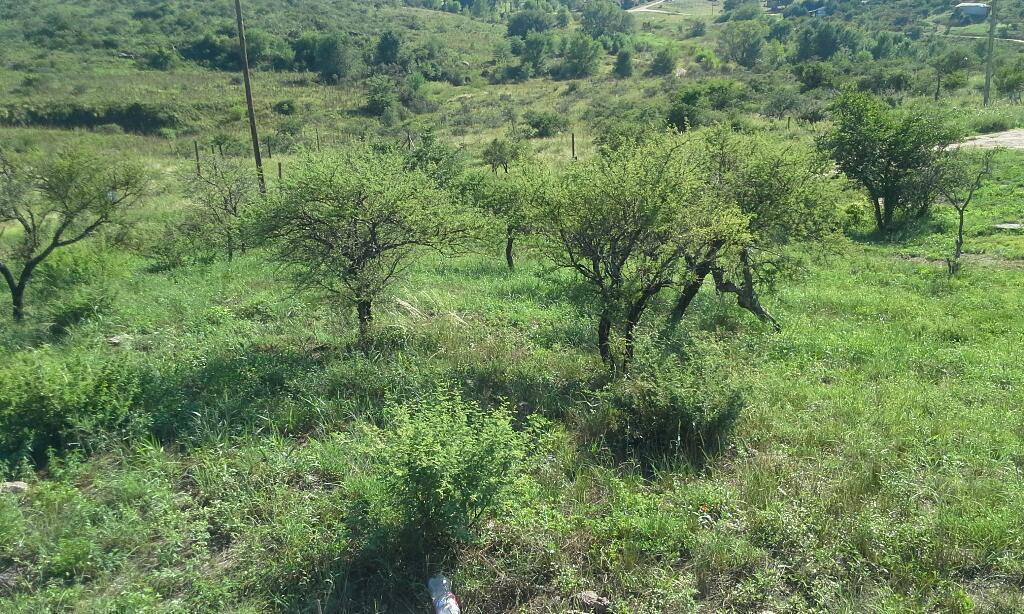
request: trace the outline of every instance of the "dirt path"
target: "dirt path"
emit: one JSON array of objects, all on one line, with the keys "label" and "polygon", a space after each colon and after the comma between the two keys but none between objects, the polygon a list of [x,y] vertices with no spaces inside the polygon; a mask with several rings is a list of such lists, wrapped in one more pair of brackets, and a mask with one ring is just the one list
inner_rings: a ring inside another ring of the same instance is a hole
[{"label": "dirt path", "polygon": [[1017,128],[1005,131],[975,136],[964,140],[961,145],[965,147],[986,148],[993,148],[1002,147],[1012,149],[1024,149],[1024,129]]},{"label": "dirt path", "polygon": [[678,14],[668,11],[653,8],[662,4],[667,0],[656,0],[646,4],[636,6],[627,10],[627,12],[631,12],[638,13],[642,12],[666,14]]},{"label": "dirt path", "polygon": [[[964,253],[960,259],[964,262],[970,264],[1008,269],[1024,269],[1024,260],[1014,258],[1010,258],[989,254],[984,254]],[[947,266],[946,259],[923,256],[915,256],[903,254],[897,254],[896,256],[910,262],[939,266]]]},{"label": "dirt path", "polygon": [[[980,40],[981,39],[987,39],[987,36],[975,35],[947,34],[943,34],[942,36],[957,38]],[[1020,44],[1024,44],[1024,40],[1020,39],[1005,38],[995,37],[994,40],[1012,42]]]}]

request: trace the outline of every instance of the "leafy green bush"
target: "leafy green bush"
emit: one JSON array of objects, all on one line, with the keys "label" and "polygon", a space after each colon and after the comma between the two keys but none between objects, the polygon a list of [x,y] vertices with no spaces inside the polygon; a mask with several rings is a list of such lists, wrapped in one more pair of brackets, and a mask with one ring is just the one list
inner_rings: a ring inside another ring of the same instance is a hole
[{"label": "leafy green bush", "polygon": [[292,115],[297,111],[295,100],[287,99],[276,102],[272,106],[272,110],[276,113],[282,115]]},{"label": "leafy green bush", "polygon": [[616,56],[616,61],[612,72],[618,77],[625,78],[632,76],[633,72],[632,53],[629,49],[621,49]]},{"label": "leafy green bush", "polygon": [[534,136],[541,138],[545,138],[554,136],[567,130],[569,125],[568,120],[563,116],[555,112],[547,111],[531,111],[524,113],[523,118],[526,123],[531,127],[534,132]]},{"label": "leafy green bush", "polygon": [[670,124],[680,130],[684,130],[703,125],[710,125],[725,118],[723,111],[738,110],[748,97],[747,87],[741,82],[725,78],[713,78],[700,82],[688,83],[680,88],[675,95],[667,117]]},{"label": "leafy green bush", "polygon": [[665,46],[658,50],[650,66],[648,71],[650,75],[659,76],[670,75],[675,71],[678,58],[678,53],[672,46]]},{"label": "leafy green bush", "polygon": [[1015,124],[1012,118],[1000,115],[985,114],[977,116],[970,120],[969,127],[972,132],[980,134],[986,134],[1008,130],[1014,128]]},{"label": "leafy green bush", "polygon": [[381,431],[378,466],[383,484],[385,517],[396,524],[404,546],[427,552],[446,549],[457,543],[469,541],[482,520],[502,505],[521,468],[526,455],[526,436],[514,430],[509,413],[504,410],[487,411],[453,393],[440,392],[422,401],[388,406],[383,413],[388,428]]},{"label": "leafy green bush", "polygon": [[147,417],[135,411],[142,384],[140,369],[124,356],[108,357],[83,352],[67,356],[38,351],[17,354],[0,369],[0,461],[14,461],[29,458],[38,463],[43,463],[50,447],[60,452],[73,447],[91,447],[106,438],[114,440],[144,432]]}]

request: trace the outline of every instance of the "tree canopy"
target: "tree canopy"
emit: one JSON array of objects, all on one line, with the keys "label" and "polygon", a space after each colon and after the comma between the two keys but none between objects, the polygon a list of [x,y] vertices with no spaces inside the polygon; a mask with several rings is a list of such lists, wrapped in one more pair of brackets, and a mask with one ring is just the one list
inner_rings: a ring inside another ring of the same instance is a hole
[{"label": "tree canopy", "polygon": [[956,139],[957,134],[937,113],[920,109],[893,109],[877,96],[847,90],[832,103],[833,126],[819,140],[820,148],[830,155],[840,169],[864,188],[873,206],[877,230],[886,232],[902,219],[925,216],[937,196],[935,176],[946,147]]},{"label": "tree canopy", "polygon": [[412,256],[421,249],[447,250],[456,246],[470,232],[466,216],[455,207],[449,196],[421,171],[408,169],[406,159],[397,153],[376,151],[366,146],[354,146],[346,149],[304,154],[277,191],[254,216],[255,235],[267,239],[275,258],[290,269],[295,284],[302,289],[316,289],[355,307],[361,332],[366,333],[372,318],[372,305],[411,261]]},{"label": "tree canopy", "polygon": [[84,148],[69,146],[54,154],[13,156],[0,151],[0,272],[11,294],[12,314],[15,320],[23,319],[25,291],[38,266],[55,251],[87,239],[105,227],[121,221],[125,212],[139,202],[149,188],[147,174],[141,164],[130,160],[109,159]]}]

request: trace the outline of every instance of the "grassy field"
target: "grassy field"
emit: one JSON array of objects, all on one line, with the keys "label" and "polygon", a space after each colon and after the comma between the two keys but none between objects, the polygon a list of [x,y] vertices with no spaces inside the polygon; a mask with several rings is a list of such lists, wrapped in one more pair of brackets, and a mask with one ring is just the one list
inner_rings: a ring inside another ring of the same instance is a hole
[{"label": "grassy field", "polygon": [[[265,248],[248,248],[228,261],[190,258],[180,220],[190,207],[182,188],[197,146],[203,168],[222,156],[247,160],[248,128],[241,80],[235,72],[181,60],[159,71],[138,61],[154,46],[192,42],[194,20],[232,24],[228,8],[183,1],[158,20],[137,3],[33,2],[0,8],[0,117],[0,144],[6,152],[78,144],[140,160],[154,176],[154,190],[123,226],[54,253],[32,280],[24,323],[0,317],[0,480],[25,480],[27,493],[0,492],[0,612],[429,612],[425,579],[438,570],[450,575],[467,614],[585,611],[575,595],[591,589],[611,601],[611,613],[742,612],[1021,612],[1024,605],[1024,232],[994,225],[1024,222],[1024,151],[1001,151],[966,216],[963,270],[948,276],[957,215],[941,202],[926,219],[881,239],[865,197],[853,188],[836,189],[840,228],[821,245],[782,248],[793,265],[761,298],[782,328],[776,332],[707,281],[681,323],[670,323],[675,289],[658,294],[639,326],[637,357],[629,378],[641,392],[624,402],[597,350],[595,299],[572,272],[552,266],[537,235],[519,240],[515,270],[505,267],[505,228],[490,228],[453,256],[424,251],[376,305],[372,333],[362,338],[352,309],[295,286]],[[364,141],[404,151],[431,133],[458,150],[469,170],[487,172],[481,152],[496,139],[518,140],[528,112],[552,112],[565,126],[552,137],[523,136],[525,159],[555,169],[594,157],[606,129],[666,120],[673,105],[694,92],[702,121],[802,147],[829,128],[828,104],[844,87],[871,91],[896,107],[937,109],[964,135],[1024,126],[1024,108],[1003,96],[981,109],[982,74],[977,63],[949,78],[937,102],[928,54],[946,7],[874,58],[889,32],[849,25],[875,9],[888,18],[903,8],[858,4],[828,21],[762,16],[753,30],[763,45],[751,67],[725,60],[721,34],[738,22],[714,23],[723,6],[704,0],[670,0],[634,15],[634,31],[602,36],[593,75],[569,80],[556,70],[584,18],[575,8],[564,26],[551,27],[544,70],[514,79],[501,73],[516,64],[503,10],[480,16],[379,3],[252,0],[248,28],[292,40],[299,32],[341,32],[355,47],[364,74],[332,85],[308,67],[254,70],[254,88],[271,195],[296,169],[303,151]],[[371,65],[381,31],[400,31],[407,54],[448,51],[468,81],[423,81],[416,100],[385,117],[368,113],[366,76],[383,73],[400,85],[421,66]],[[63,126],[9,120],[22,111],[78,105],[90,113],[136,101],[176,115],[173,127]],[[500,458],[494,500],[464,484],[488,472],[484,459]],[[23,231],[15,221],[0,227],[0,255],[5,258]],[[456,539],[431,541],[423,517],[441,517]],[[801,42],[835,46],[829,59],[799,57]],[[1016,61],[1024,47],[1000,42],[1000,66]],[[612,73],[622,50],[631,52],[632,77]],[[32,33],[42,26],[68,38],[66,46]],[[658,75],[651,68],[666,49],[675,63]],[[669,407],[669,417],[643,414],[645,405]],[[975,35],[979,25],[949,33]]]},{"label": "grassy field", "polygon": [[[510,407],[517,421],[533,415],[528,457],[510,498],[474,541],[446,561],[467,612],[567,611],[576,592],[592,588],[611,599],[616,612],[717,611],[1017,611],[1024,606],[1024,496],[1019,469],[1024,450],[1022,333],[1024,235],[991,230],[992,222],[1022,219],[1017,193],[1021,154],[1007,151],[998,158],[996,176],[970,213],[965,271],[950,281],[940,257],[949,250],[951,216],[940,209],[932,226],[896,244],[847,239],[766,298],[784,326],[778,335],[706,288],[695,311],[675,330],[657,316],[646,319],[642,354],[656,362],[677,352],[692,356],[708,379],[744,393],[745,407],[730,446],[699,470],[672,462],[654,471],[614,452],[600,436],[601,415],[591,396],[602,371],[592,347],[588,305],[579,301],[572,281],[529,254],[514,274],[505,270],[496,245],[453,260],[420,260],[381,310],[372,351],[356,352],[350,317],[291,290],[257,252],[226,263],[155,273],[140,255],[96,245],[71,251],[45,273],[30,326],[1,325],[6,374],[46,397],[34,374],[80,382],[82,397],[53,397],[52,407],[72,411],[96,394],[112,408],[130,398],[137,404],[113,429],[77,424],[77,444],[101,454],[54,457],[43,475],[12,466],[10,475],[31,482],[27,495],[0,495],[0,560],[9,561],[0,608],[8,612],[77,611],[314,611],[317,600],[330,611],[425,611],[421,576],[361,521],[380,496],[379,430],[394,403],[429,397],[444,387],[486,407]],[[151,211],[165,211],[178,201],[172,189]]]}]

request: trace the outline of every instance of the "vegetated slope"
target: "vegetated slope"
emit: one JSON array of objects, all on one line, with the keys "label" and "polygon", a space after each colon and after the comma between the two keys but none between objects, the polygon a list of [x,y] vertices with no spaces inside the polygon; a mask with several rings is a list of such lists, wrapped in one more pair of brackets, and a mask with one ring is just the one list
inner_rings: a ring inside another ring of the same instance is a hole
[{"label": "vegetated slope", "polygon": [[[537,238],[520,239],[513,272],[502,257],[506,227],[490,228],[468,254],[418,257],[390,296],[376,305],[374,333],[362,340],[352,313],[296,288],[261,248],[249,248],[228,263],[189,248],[185,194],[195,139],[204,168],[222,159],[248,163],[230,3],[33,2],[0,6],[2,75],[3,143],[17,150],[76,141],[145,158],[162,189],[124,228],[58,253],[40,269],[23,326],[0,320],[0,474],[29,482],[27,494],[0,493],[0,611],[37,612],[70,607],[87,611],[429,611],[423,580],[440,569],[452,576],[467,612],[538,612],[580,609],[574,594],[591,589],[610,599],[615,611],[1018,611],[1024,608],[1024,496],[1019,473],[1022,451],[1022,236],[993,225],[1020,220],[1021,153],[1003,152],[968,217],[965,265],[958,277],[945,274],[955,216],[946,208],[884,240],[867,228],[870,211],[862,194],[840,204],[846,237],[822,254],[791,250],[800,267],[763,298],[783,327],[777,334],[707,284],[678,328],[667,324],[673,296],[656,299],[642,324],[628,386],[610,387],[594,340],[595,303],[572,275],[552,269]],[[975,130],[1015,123],[1021,114],[1002,91],[996,108],[979,111],[979,64],[954,68],[935,102],[932,56],[961,47],[925,34],[946,6],[890,7],[840,2],[832,19],[807,18],[803,1],[784,19],[730,4],[720,23],[698,25],[677,15],[644,14],[630,31],[602,33],[592,74],[566,74],[568,40],[590,59],[597,48],[578,37],[585,6],[575,6],[559,27],[560,4],[545,3],[539,62],[508,28],[513,17],[475,3],[444,3],[448,11],[348,2],[246,2],[261,122],[288,179],[297,151],[366,136],[384,149],[416,151],[431,164],[446,161],[430,144],[467,144],[469,163],[492,141],[529,142],[525,156],[566,165],[573,129],[583,160],[654,125],[698,128],[721,122],[798,146],[826,124],[828,100],[843,87],[874,91],[896,104],[958,108],[960,127]],[[399,36],[397,62],[378,48],[389,29]],[[621,49],[633,49],[634,75],[616,75]],[[389,114],[366,110],[374,89],[391,105]],[[1012,76],[1017,50],[1000,48],[1000,67]],[[270,194],[282,187],[270,170]]]},{"label": "vegetated slope", "polygon": [[[51,461],[46,481],[32,476],[29,494],[0,496],[7,611],[38,611],[62,602],[93,609],[313,609],[315,599],[342,611],[421,609],[426,595],[401,563],[402,549],[372,533],[387,509],[387,449],[374,425],[389,425],[388,398],[432,398],[440,382],[452,382],[466,398],[557,419],[539,426],[511,498],[451,571],[466,607],[479,611],[565,611],[577,591],[596,588],[621,608],[663,612],[696,608],[813,608],[950,609],[971,602],[996,612],[1020,607],[1021,492],[1015,463],[1021,452],[1020,272],[970,265],[963,277],[948,282],[941,268],[895,258],[892,251],[851,244],[772,299],[786,328],[777,336],[707,292],[683,328],[642,352],[664,358],[683,347],[705,374],[693,383],[716,395],[725,387],[745,390],[748,403],[734,444],[702,473],[680,469],[649,475],[619,463],[586,434],[603,419],[587,392],[596,364],[578,309],[533,261],[507,275],[497,254],[421,263],[396,295],[402,299],[379,315],[382,334],[367,354],[347,349],[353,332],[320,305],[296,299],[253,254],[234,263],[161,274],[145,273],[133,257],[74,254],[90,283],[53,306],[54,318],[81,303],[97,306],[59,338],[39,328],[6,332],[5,395],[26,393],[10,376],[58,382],[67,376],[87,387],[82,397],[63,391],[49,402],[79,423],[75,439],[90,447],[153,430],[164,443],[137,439],[121,453]],[[92,429],[83,404],[102,397],[109,413],[118,397],[135,399],[113,431]]]}]

